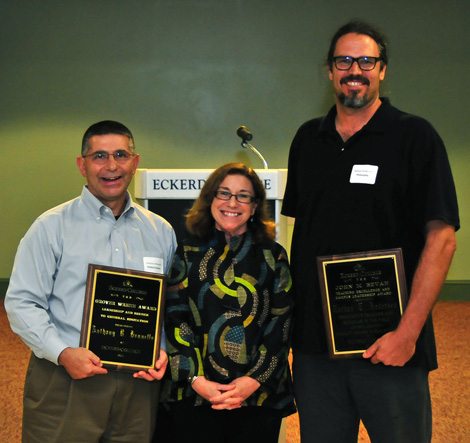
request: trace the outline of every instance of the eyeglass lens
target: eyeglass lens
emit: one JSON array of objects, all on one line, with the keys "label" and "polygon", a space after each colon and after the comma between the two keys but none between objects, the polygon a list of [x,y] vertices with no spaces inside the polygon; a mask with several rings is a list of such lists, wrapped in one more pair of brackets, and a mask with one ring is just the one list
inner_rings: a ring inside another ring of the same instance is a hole
[{"label": "eyeglass lens", "polygon": [[231,199],[233,197],[235,197],[238,202],[241,203],[251,203],[254,199],[254,197],[248,194],[242,194],[244,193],[237,194],[233,194],[227,191],[222,190],[218,190],[215,194],[216,197],[221,200],[225,200],[227,201]]},{"label": "eyeglass lens", "polygon": [[109,159],[110,155],[112,155],[115,161],[119,163],[125,163],[135,155],[127,151],[123,150],[119,150],[112,153],[109,153],[105,151],[99,151],[83,156],[84,158],[89,157],[95,162],[100,163],[106,163]]},{"label": "eyeglass lens", "polygon": [[336,68],[340,70],[346,70],[350,69],[354,62],[357,62],[361,70],[370,70],[374,69],[378,60],[380,60],[380,57],[374,57],[364,56],[356,58],[348,56],[338,56],[333,58]]}]

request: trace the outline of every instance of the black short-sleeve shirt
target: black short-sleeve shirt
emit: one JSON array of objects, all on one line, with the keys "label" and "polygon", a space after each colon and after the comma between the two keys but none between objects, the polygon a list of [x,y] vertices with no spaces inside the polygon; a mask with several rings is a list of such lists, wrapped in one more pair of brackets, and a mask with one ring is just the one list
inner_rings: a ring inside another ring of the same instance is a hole
[{"label": "black short-sleeve shirt", "polygon": [[[332,108],[326,116],[308,121],[299,128],[290,148],[287,184],[283,203],[282,214],[295,218],[291,255],[291,264],[296,296],[296,310],[294,336],[294,347],[305,352],[325,352],[326,346],[316,264],[316,256],[401,247],[403,251],[407,281],[409,288],[425,239],[425,224],[431,220],[441,220],[459,229],[459,220],[456,193],[447,154],[441,138],[427,121],[394,108],[386,98],[382,98],[382,104],[372,118],[364,127],[344,143],[335,128],[336,107]],[[437,367],[431,318],[426,325],[417,344],[417,351],[410,363],[418,363],[430,369]]]}]

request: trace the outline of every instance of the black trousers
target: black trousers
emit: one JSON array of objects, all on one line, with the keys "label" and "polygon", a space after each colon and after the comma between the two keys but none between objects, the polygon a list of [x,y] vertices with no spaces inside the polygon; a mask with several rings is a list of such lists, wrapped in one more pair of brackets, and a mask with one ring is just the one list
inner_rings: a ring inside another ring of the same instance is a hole
[{"label": "black trousers", "polygon": [[359,421],[362,420],[373,443],[428,443],[431,439],[431,407],[428,380],[428,371],[419,367],[391,367],[380,364],[374,365],[367,360],[357,359],[330,360],[325,354],[309,355],[294,351],[293,368],[294,388],[299,416],[302,443],[357,443]]},{"label": "black trousers", "polygon": [[277,443],[282,419],[281,412],[269,408],[248,406],[228,411],[224,410],[220,411],[212,409],[209,405],[199,406],[193,406],[193,400],[189,402],[184,400],[160,407],[153,443],[180,443]]}]

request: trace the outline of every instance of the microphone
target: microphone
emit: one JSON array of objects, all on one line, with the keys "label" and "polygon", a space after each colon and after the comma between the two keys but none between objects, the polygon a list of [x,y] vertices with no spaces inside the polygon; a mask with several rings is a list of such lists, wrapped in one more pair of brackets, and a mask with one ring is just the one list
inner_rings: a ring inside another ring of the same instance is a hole
[{"label": "microphone", "polygon": [[236,132],[238,136],[242,139],[241,146],[244,148],[249,148],[252,152],[256,154],[263,163],[264,167],[264,169],[268,169],[268,165],[266,161],[262,155],[254,146],[247,142],[253,138],[252,132],[251,134],[250,130],[245,126],[243,125],[238,128]]},{"label": "microphone", "polygon": [[253,136],[249,129],[245,126],[241,125],[237,130],[237,135],[241,138],[243,142],[247,141],[252,140]]}]

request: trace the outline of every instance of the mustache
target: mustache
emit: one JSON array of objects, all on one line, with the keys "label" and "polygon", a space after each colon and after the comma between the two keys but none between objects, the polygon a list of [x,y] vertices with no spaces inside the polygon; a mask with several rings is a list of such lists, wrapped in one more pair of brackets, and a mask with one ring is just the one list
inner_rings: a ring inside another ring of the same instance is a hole
[{"label": "mustache", "polygon": [[366,77],[359,75],[348,75],[340,80],[340,84],[344,84],[350,81],[359,81],[366,85],[370,85],[370,81]]}]

